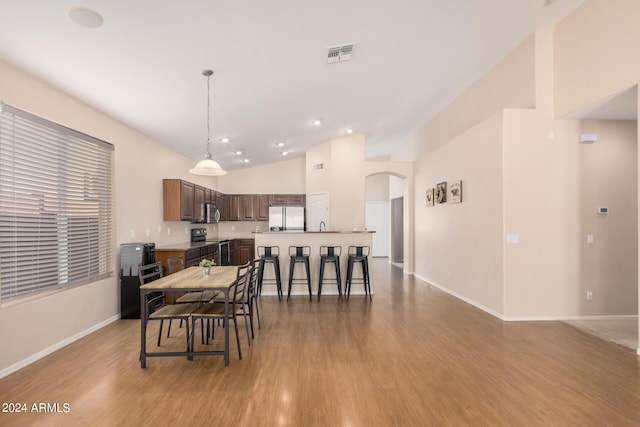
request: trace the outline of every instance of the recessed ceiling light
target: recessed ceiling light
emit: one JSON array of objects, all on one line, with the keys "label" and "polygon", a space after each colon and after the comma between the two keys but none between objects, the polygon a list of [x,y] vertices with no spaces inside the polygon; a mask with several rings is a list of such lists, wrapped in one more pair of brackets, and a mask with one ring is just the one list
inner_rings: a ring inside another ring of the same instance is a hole
[{"label": "recessed ceiling light", "polygon": [[282,156],[287,156],[288,154],[288,152],[287,151],[283,151],[282,154]]},{"label": "recessed ceiling light", "polygon": [[250,161],[251,160],[247,158],[242,160],[244,164],[245,163],[249,163]]},{"label": "recessed ceiling light", "polygon": [[312,125],[316,126],[320,126],[322,124],[321,120],[317,119],[316,119],[312,121]]},{"label": "recessed ceiling light", "polygon": [[67,15],[70,20],[75,23],[83,27],[88,28],[96,28],[101,26],[104,21],[102,16],[98,13],[90,9],[82,7],[73,7],[67,11]]},{"label": "recessed ceiling light", "polygon": [[240,150],[238,150],[234,152],[236,155],[241,155],[244,153]]},{"label": "recessed ceiling light", "polygon": [[282,147],[286,144],[283,142],[278,142],[276,145],[279,147]]},{"label": "recessed ceiling light", "polygon": [[230,140],[228,137],[224,137],[219,140],[223,143],[227,143],[231,141]]},{"label": "recessed ceiling light", "polygon": [[349,128],[347,130],[346,128],[346,133],[349,134],[353,134],[353,129]]}]

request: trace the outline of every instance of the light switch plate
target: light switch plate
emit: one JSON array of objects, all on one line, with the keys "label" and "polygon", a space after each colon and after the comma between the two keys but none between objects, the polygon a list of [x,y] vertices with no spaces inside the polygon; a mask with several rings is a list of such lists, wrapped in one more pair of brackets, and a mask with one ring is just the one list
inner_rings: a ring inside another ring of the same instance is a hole
[{"label": "light switch plate", "polygon": [[507,244],[518,244],[520,243],[520,239],[519,234],[507,234],[506,238]]},{"label": "light switch plate", "polygon": [[587,244],[594,244],[594,235],[592,234],[588,234],[587,237]]}]

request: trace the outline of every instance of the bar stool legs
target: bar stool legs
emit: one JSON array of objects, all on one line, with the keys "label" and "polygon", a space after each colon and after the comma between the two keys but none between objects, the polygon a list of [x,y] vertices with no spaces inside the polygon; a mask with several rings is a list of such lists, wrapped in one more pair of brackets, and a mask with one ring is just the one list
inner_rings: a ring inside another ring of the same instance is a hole
[{"label": "bar stool legs", "polygon": [[356,263],[361,263],[363,277],[357,281],[362,282],[365,290],[365,295],[369,294],[369,299],[372,299],[368,261],[369,247],[367,246],[359,247],[361,246],[349,246],[349,252],[347,268],[347,277],[345,287],[345,292],[348,300],[349,300],[352,283],[354,282],[353,273],[353,268]]},{"label": "bar stool legs", "polygon": [[262,246],[258,247],[259,267],[257,290],[258,295],[261,295],[263,283],[265,264],[272,264],[274,269],[275,283],[279,300],[281,300],[283,294],[282,290],[280,266],[279,261],[279,248],[276,246],[267,247]]},{"label": "bar stool legs", "polygon": [[290,300],[292,286],[294,281],[305,280],[303,279],[294,279],[295,264],[301,263],[305,266],[306,278],[306,283],[308,288],[309,298],[310,302],[312,300],[312,296],[310,272],[309,257],[310,251],[310,247],[306,246],[289,246],[290,265],[287,302]]},{"label": "bar stool legs", "polygon": [[[318,286],[318,300],[320,300],[322,288],[324,280],[329,280],[334,281],[337,287],[339,295],[339,299],[342,300],[341,274],[340,273],[340,264],[341,246],[322,246],[320,249],[320,266]],[[324,275],[325,263],[333,263],[335,267],[335,272],[336,274],[334,278],[325,278]]]}]

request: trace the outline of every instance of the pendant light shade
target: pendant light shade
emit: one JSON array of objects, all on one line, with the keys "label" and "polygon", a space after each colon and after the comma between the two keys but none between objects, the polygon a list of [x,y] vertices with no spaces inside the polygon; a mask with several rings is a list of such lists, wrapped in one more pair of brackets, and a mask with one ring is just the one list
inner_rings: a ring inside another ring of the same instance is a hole
[{"label": "pendant light shade", "polygon": [[205,70],[201,73],[207,77],[207,88],[208,92],[207,99],[207,138],[205,158],[197,163],[197,165],[189,172],[198,175],[219,176],[227,174],[227,172],[220,166],[218,162],[213,159],[210,150],[210,83],[210,78],[213,73],[213,70]]}]

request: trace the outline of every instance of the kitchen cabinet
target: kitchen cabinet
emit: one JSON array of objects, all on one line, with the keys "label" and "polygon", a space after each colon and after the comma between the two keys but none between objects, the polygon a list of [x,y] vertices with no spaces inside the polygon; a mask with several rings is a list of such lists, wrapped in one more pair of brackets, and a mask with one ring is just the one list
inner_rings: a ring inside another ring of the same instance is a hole
[{"label": "kitchen cabinet", "polygon": [[256,220],[261,221],[269,221],[269,195],[256,195]]},{"label": "kitchen cabinet", "polygon": [[305,205],[305,201],[306,197],[305,194],[290,194],[288,195],[287,196],[287,206],[295,206],[304,207]]},{"label": "kitchen cabinet", "polygon": [[305,206],[306,196],[305,194],[273,194],[268,196],[269,198],[269,206],[298,206],[303,207]]},{"label": "kitchen cabinet", "polygon": [[206,188],[196,185],[194,187],[194,198],[193,205],[194,217],[193,221],[198,222],[203,222],[205,219],[205,198]]},{"label": "kitchen cabinet", "polygon": [[242,219],[246,221],[253,221],[257,218],[256,199],[256,195],[241,195],[240,200],[242,211]]},{"label": "kitchen cabinet", "polygon": [[163,266],[165,275],[168,275],[167,262],[168,259],[179,257],[183,258],[186,267],[197,266],[202,259],[217,259],[218,249],[218,243],[213,243],[211,244],[201,244],[191,248],[189,244],[186,248],[178,248],[178,247],[163,249],[156,248],[155,254],[157,262],[161,262]]},{"label": "kitchen cabinet", "polygon": [[227,217],[229,221],[238,221],[242,220],[242,215],[240,201],[240,195],[227,195],[227,209],[228,207]]},{"label": "kitchen cabinet", "polygon": [[256,195],[240,195],[239,198],[240,202],[241,214],[241,219],[244,221],[252,221],[256,220],[257,215],[256,214]]},{"label": "kitchen cabinet", "polygon": [[235,239],[236,265],[242,265],[253,260],[255,252],[255,239]]},{"label": "kitchen cabinet", "polygon": [[212,190],[207,188],[206,190],[205,188],[205,203],[215,203],[215,191]]},{"label": "kitchen cabinet", "polygon": [[220,221],[227,221],[228,219],[228,215],[227,196],[222,193],[218,192],[214,192],[215,194],[215,203],[217,208],[218,208],[220,215]]},{"label": "kitchen cabinet", "polygon": [[194,207],[195,185],[189,182],[177,179],[165,179],[163,182],[163,217],[164,221],[194,221]]},{"label": "kitchen cabinet", "polygon": [[269,205],[272,206],[286,206],[287,204],[287,195],[281,194],[271,194],[273,195],[269,195]]},{"label": "kitchen cabinet", "polygon": [[228,264],[232,266],[239,265],[237,263],[236,242],[236,241],[237,240],[233,239],[229,241],[229,248],[230,264]]}]

